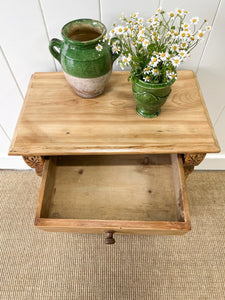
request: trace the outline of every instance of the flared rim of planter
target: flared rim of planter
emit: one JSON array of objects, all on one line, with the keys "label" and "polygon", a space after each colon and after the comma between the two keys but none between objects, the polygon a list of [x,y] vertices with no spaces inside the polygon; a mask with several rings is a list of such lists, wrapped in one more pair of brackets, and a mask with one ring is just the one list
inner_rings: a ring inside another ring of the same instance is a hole
[{"label": "flared rim of planter", "polygon": [[132,83],[140,86],[146,88],[159,89],[163,89],[163,88],[171,86],[176,80],[176,78],[173,79],[165,83],[157,83],[155,84],[143,81],[143,80],[132,81]]}]

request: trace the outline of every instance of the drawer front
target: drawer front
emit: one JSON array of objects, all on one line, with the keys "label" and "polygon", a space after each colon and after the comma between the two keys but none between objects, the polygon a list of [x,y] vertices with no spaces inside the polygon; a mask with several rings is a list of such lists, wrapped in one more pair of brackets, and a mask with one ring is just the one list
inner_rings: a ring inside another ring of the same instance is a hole
[{"label": "drawer front", "polygon": [[46,231],[92,233],[105,233],[103,232],[138,234],[183,234],[190,230],[190,219],[184,177],[182,158],[175,154],[163,154],[161,155],[128,155],[86,156],[73,156],[51,157],[45,161],[35,221],[35,226]]}]

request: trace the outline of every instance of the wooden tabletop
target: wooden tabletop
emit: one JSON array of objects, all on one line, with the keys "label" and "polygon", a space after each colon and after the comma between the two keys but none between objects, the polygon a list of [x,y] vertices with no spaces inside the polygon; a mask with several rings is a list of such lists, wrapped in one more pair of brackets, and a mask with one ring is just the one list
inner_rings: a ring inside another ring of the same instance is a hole
[{"label": "wooden tabletop", "polygon": [[76,95],[65,79],[63,73],[56,72],[36,73],[32,76],[10,148],[9,155],[58,155],[120,153],[200,153],[219,152],[220,150],[195,74],[190,70],[178,71],[178,79],[172,87],[172,91],[159,116],[152,119],[144,119],[135,112],[135,104],[132,94],[131,83],[127,81],[128,72],[114,72],[102,95],[91,99],[83,99]]}]

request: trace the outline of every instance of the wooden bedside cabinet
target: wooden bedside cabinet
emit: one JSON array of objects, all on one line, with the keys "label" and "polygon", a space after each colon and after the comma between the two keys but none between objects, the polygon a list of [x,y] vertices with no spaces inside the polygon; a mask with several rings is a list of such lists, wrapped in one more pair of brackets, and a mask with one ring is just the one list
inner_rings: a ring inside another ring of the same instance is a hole
[{"label": "wooden bedside cabinet", "polygon": [[64,78],[63,73],[36,73],[32,76],[24,103],[10,148],[9,155],[21,155],[29,166],[35,169],[38,175],[42,175],[42,179],[35,221],[35,226],[43,230],[54,231],[98,233],[107,233],[106,243],[111,244],[115,242],[113,233],[164,234],[183,234],[190,230],[190,221],[185,183],[185,178],[204,158],[206,153],[219,152],[220,150],[198,83],[196,76],[192,71],[178,71],[178,78],[167,101],[158,117],[153,119],[144,119],[136,113],[130,84],[127,80],[128,72],[114,72],[103,94],[94,99],[83,99],[75,94]]}]

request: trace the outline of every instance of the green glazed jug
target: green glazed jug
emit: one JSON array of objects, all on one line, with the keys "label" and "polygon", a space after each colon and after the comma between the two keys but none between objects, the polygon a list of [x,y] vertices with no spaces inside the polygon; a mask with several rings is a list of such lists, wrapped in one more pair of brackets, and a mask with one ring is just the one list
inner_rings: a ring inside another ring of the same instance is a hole
[{"label": "green glazed jug", "polygon": [[100,95],[104,90],[104,88],[111,75],[113,63],[121,53],[112,54],[112,46],[107,44],[109,41],[105,40],[106,28],[104,24],[96,20],[88,19],[79,19],[70,22],[63,26],[61,33],[63,40],[64,41],[54,38],[50,41],[49,48],[51,53],[61,64],[65,77],[78,95],[85,98],[91,98]]}]

